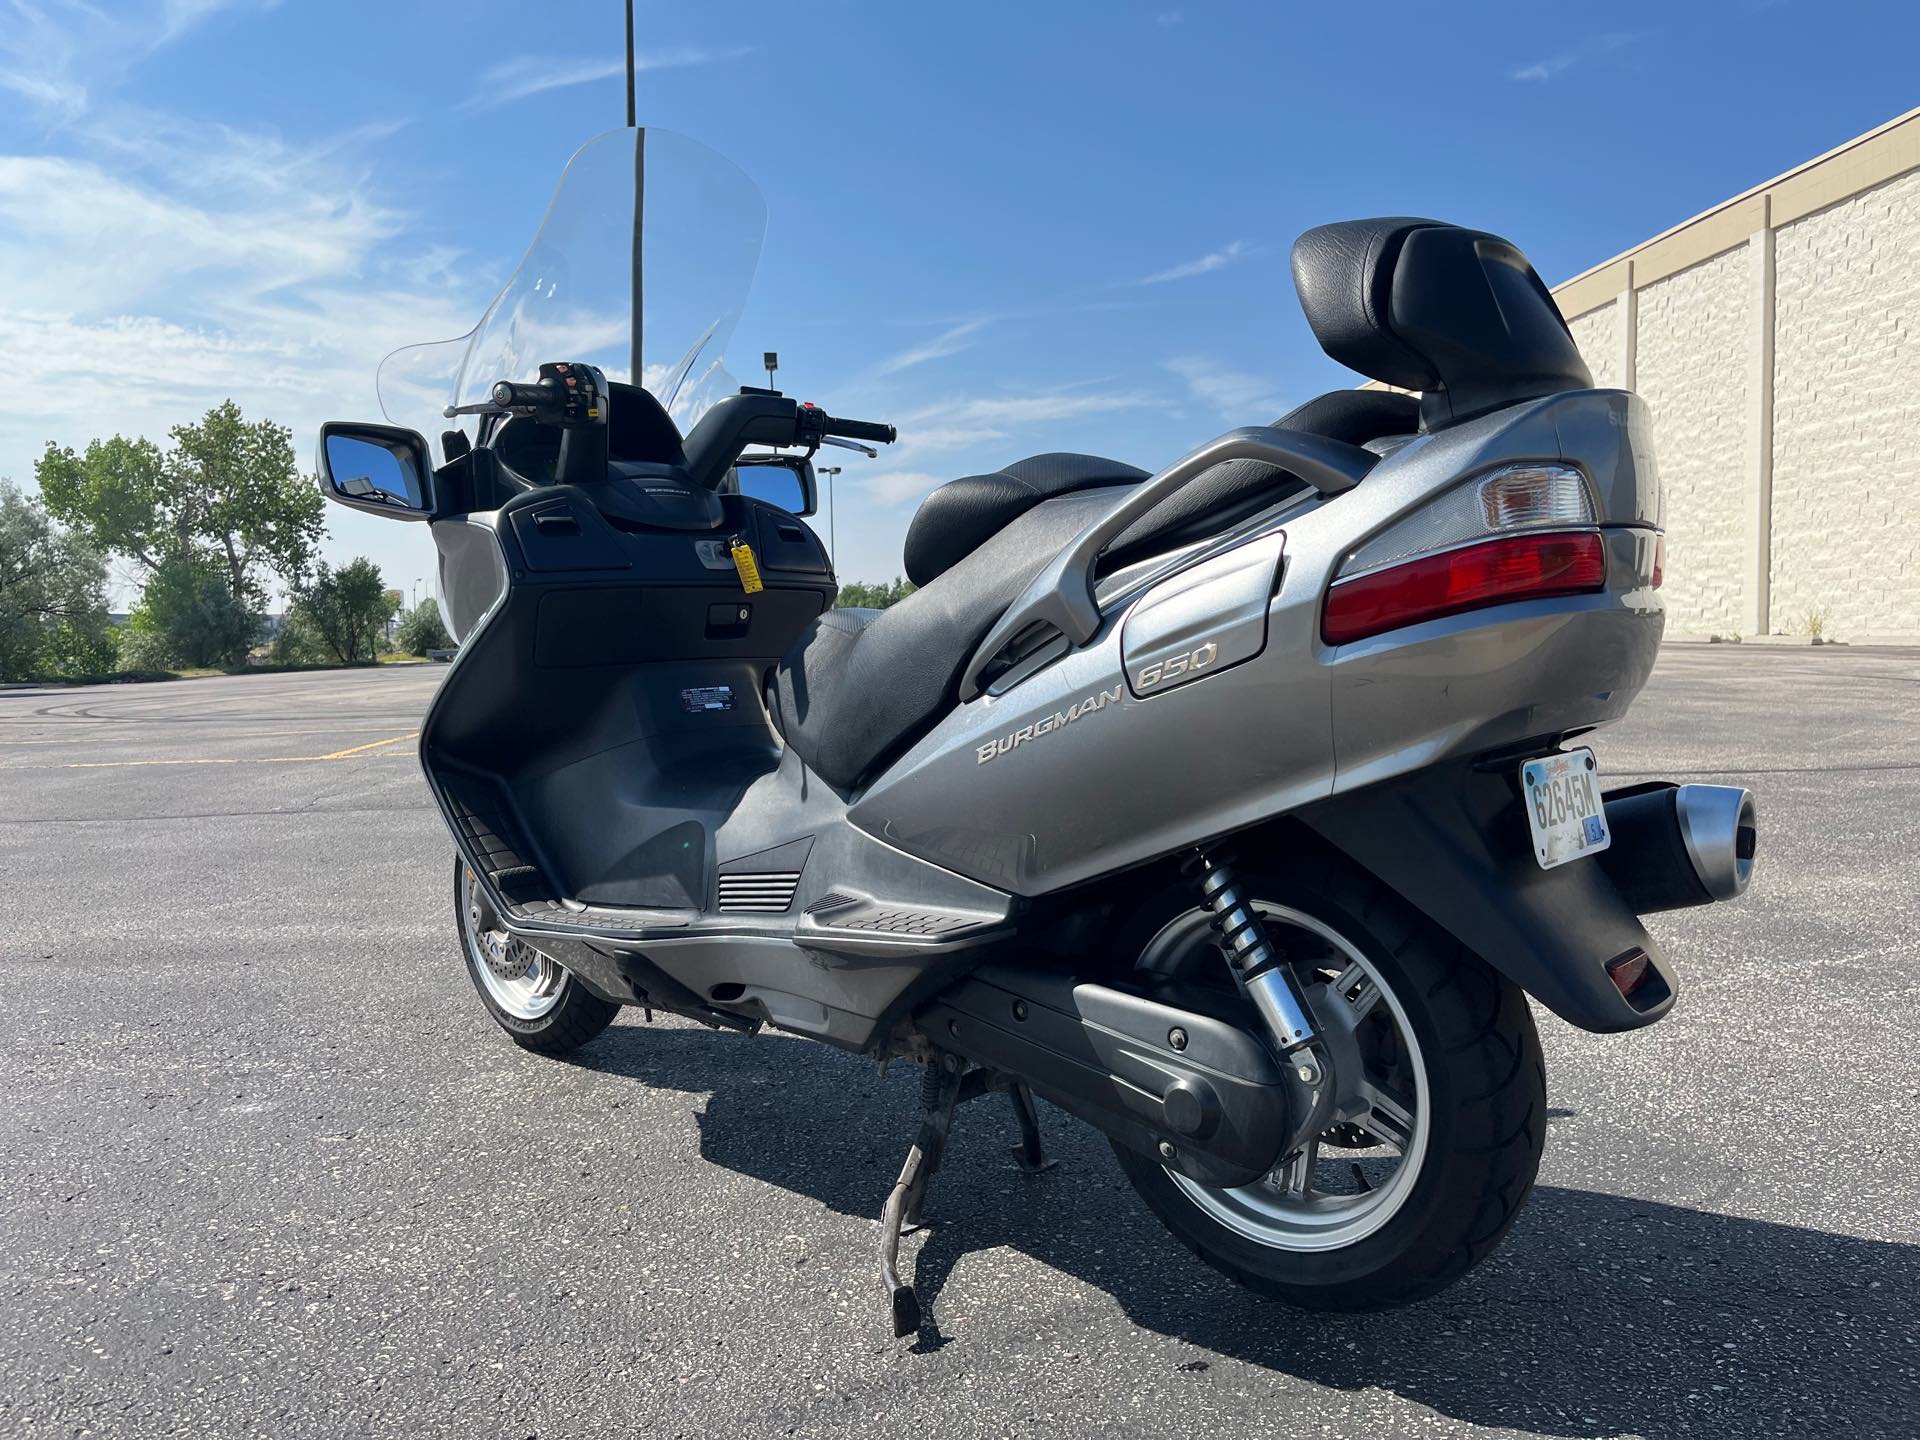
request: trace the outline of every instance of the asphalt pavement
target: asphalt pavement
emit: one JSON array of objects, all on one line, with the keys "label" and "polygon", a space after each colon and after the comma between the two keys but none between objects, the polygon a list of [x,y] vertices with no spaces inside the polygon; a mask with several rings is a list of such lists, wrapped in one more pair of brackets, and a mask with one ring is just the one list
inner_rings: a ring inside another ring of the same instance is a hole
[{"label": "asphalt pavement", "polygon": [[1796,1436],[1920,1435],[1920,652],[1673,646],[1630,720],[1596,740],[1603,773],[1732,780],[1757,792],[1763,829],[1758,880],[1742,903],[1656,918],[1654,927],[1682,970],[1680,1006],[1649,1032],[1595,1038],[1542,1018],[1552,1117],[1540,1188],[1502,1249],[1443,1296],[1394,1314],[1326,1319],[1256,1300],[1192,1261],[1133,1196],[1099,1137],[1049,1108],[1042,1124],[1059,1169],[1028,1178],[1007,1159],[1010,1127],[996,1107],[965,1110],[912,1254],[934,1324],[917,1342],[893,1342],[874,1260],[877,1215],[912,1130],[917,1078],[774,1033],[748,1041],[633,1013],[569,1062],[521,1053],[482,1014],[453,944],[450,846],[413,760],[414,733],[442,668],[220,678],[145,686],[0,691],[0,1435],[15,1436],[762,1436]]}]

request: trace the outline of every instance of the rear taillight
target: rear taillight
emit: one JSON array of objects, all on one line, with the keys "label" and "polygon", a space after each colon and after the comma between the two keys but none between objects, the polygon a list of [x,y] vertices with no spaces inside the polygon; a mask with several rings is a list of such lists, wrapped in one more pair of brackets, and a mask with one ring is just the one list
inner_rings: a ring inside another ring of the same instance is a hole
[{"label": "rear taillight", "polygon": [[1665,551],[1664,535],[1659,535],[1656,539],[1651,578],[1651,588],[1657,589],[1661,587],[1664,575]]},{"label": "rear taillight", "polygon": [[1571,465],[1548,463],[1510,464],[1446,490],[1378,533],[1347,556],[1335,578],[1342,578],[1485,538],[1528,530],[1566,531],[1593,526],[1598,522],[1585,475]]},{"label": "rear taillight", "polygon": [[1582,470],[1566,463],[1532,462],[1503,466],[1444,491],[1370,538],[1346,557],[1328,594],[1322,636],[1331,645],[1361,639],[1416,622],[1511,601],[1579,593],[1604,588],[1606,561],[1590,486]]},{"label": "rear taillight", "polygon": [[1322,622],[1323,639],[1330,644],[1347,643],[1420,622],[1508,602],[1591,592],[1605,588],[1606,554],[1602,536],[1596,531],[1574,533],[1522,533],[1422,556],[1335,582],[1329,591]]}]

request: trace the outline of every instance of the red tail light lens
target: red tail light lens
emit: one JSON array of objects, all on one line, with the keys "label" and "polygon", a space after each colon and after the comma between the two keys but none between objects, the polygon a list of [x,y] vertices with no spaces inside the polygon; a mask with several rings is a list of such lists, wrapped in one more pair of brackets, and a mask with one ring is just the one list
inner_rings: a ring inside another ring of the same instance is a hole
[{"label": "red tail light lens", "polygon": [[1334,584],[1328,594],[1321,633],[1328,644],[1342,644],[1431,619],[1513,601],[1591,592],[1605,587],[1606,553],[1600,533],[1534,533],[1502,538],[1422,557]]},{"label": "red tail light lens", "polygon": [[1656,543],[1651,578],[1651,588],[1657,589],[1661,587],[1664,578],[1665,548],[1664,534],[1656,538]]}]

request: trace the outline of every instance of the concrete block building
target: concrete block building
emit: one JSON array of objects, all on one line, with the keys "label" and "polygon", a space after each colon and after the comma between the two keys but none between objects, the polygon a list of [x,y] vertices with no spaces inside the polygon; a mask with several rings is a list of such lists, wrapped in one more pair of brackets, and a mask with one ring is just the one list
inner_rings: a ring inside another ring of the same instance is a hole
[{"label": "concrete block building", "polygon": [[1674,638],[1818,634],[1839,641],[1920,643],[1920,110],[1916,110],[1670,229],[1556,287],[1555,295],[1599,384],[1635,388],[1652,407],[1666,505],[1668,634]]}]

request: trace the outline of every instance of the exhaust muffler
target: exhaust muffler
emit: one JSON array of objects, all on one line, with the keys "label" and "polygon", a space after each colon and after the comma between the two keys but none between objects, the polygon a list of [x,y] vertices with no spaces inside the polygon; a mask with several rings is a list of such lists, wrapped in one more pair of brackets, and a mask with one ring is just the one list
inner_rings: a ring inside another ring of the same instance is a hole
[{"label": "exhaust muffler", "polygon": [[1612,843],[1597,860],[1638,915],[1738,898],[1752,877],[1757,835],[1756,807],[1752,793],[1741,787],[1655,782],[1606,793],[1603,797]]}]

